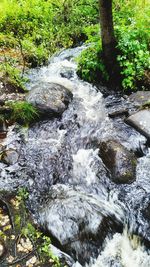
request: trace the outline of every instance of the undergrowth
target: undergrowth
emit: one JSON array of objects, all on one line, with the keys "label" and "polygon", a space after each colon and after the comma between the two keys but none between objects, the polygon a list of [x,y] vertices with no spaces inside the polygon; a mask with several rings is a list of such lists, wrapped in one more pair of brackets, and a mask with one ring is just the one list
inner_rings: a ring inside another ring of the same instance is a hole
[{"label": "undergrowth", "polygon": [[25,101],[10,101],[9,103],[8,101],[6,105],[11,109],[11,114],[9,116],[9,120],[13,122],[17,121],[18,122],[24,125],[27,125],[33,122],[38,119],[39,115],[38,111],[37,110],[32,104]]},{"label": "undergrowth", "polygon": [[[0,19],[0,57],[3,58],[2,63],[2,69],[4,68],[5,60],[9,55],[7,63],[14,68],[18,67],[24,71],[24,67],[36,67],[46,63],[50,55],[61,49],[75,46],[85,42],[95,43],[91,47],[84,51],[79,59],[78,70],[78,74],[84,79],[91,82],[102,79],[103,82],[108,81],[108,76],[105,69],[101,56],[99,17],[99,11],[98,0],[54,0],[10,0],[1,0],[0,7],[1,16]],[[148,89],[148,81],[150,78],[150,45],[149,47],[150,33],[149,27],[150,21],[150,5],[149,0],[126,0],[113,0],[113,14],[116,38],[118,45],[117,47],[119,54],[117,59],[121,68],[122,82],[122,86],[123,90],[135,90],[140,86],[141,89]],[[13,77],[11,81],[22,87],[22,75],[13,74],[12,70],[7,74]],[[12,57],[17,61],[12,63]]]},{"label": "undergrowth", "polygon": [[[135,90],[139,88],[143,90],[149,89],[149,82],[146,78],[146,72],[150,77],[150,48],[149,44],[150,36],[149,24],[150,12],[150,3],[146,0],[144,5],[143,0],[134,0],[125,2],[114,0],[114,21],[115,33],[117,41],[117,48],[119,52],[117,59],[119,63],[121,69],[122,81],[122,87],[124,91],[128,91]],[[104,81],[106,84],[109,79],[104,66],[101,55],[102,51],[100,44],[98,46],[100,33],[96,27],[91,26],[88,29],[88,41],[94,43],[91,47],[86,49],[88,50],[83,51],[78,61],[78,72],[79,76],[83,79],[94,83],[100,80]]]}]

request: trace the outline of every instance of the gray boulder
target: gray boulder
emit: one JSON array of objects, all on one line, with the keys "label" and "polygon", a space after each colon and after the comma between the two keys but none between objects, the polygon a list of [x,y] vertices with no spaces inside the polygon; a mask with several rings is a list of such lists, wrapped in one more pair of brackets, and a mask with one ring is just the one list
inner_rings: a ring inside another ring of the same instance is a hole
[{"label": "gray boulder", "polygon": [[133,114],[126,119],[126,121],[128,124],[132,126],[138,131],[142,134],[150,141],[150,109],[146,110],[141,110]]},{"label": "gray boulder", "polygon": [[112,140],[107,140],[109,141],[103,141],[100,145],[100,156],[103,161],[105,165],[108,169],[111,175],[111,179],[116,183],[123,183],[121,184],[127,183],[131,183],[135,180],[136,168],[136,158],[134,154],[126,149],[125,147],[116,141]]},{"label": "gray boulder", "polygon": [[57,245],[59,241],[59,247],[61,248],[71,256],[82,264],[89,261],[90,257],[94,257],[98,256],[98,251],[102,242],[109,230],[113,228],[110,217],[109,220],[107,214],[103,204],[95,198],[89,195],[84,192],[78,191],[67,185],[58,184],[51,187],[49,194],[49,198],[39,212],[38,217],[39,222],[42,228],[51,235],[56,242]]},{"label": "gray boulder", "polygon": [[144,104],[145,102],[150,101],[150,91],[138,91],[136,92],[131,94],[128,99],[129,99],[130,102],[133,103],[134,106],[138,107]]},{"label": "gray boulder", "polygon": [[16,150],[9,148],[11,149],[5,150],[1,153],[1,161],[9,165],[13,165],[17,163],[19,158],[19,155]]},{"label": "gray boulder", "polygon": [[47,117],[59,116],[60,115],[64,112],[72,98],[72,94],[68,89],[61,85],[53,83],[44,83],[46,82],[35,85],[32,89],[28,94],[26,98],[27,102],[31,103],[38,109],[41,114]]}]

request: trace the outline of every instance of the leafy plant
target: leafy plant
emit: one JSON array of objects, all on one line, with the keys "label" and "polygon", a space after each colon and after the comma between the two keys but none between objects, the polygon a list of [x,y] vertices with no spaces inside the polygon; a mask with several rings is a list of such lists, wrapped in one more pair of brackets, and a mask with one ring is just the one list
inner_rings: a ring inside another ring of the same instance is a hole
[{"label": "leafy plant", "polygon": [[39,116],[39,114],[36,108],[31,104],[25,101],[17,101],[15,102],[7,102],[7,104],[10,108],[11,109],[11,113],[10,120],[19,122],[20,123],[24,124],[28,124],[36,120]]},{"label": "leafy plant", "polygon": [[[119,54],[117,59],[119,63],[121,69],[122,81],[122,86],[123,90],[135,90],[139,87],[145,90],[147,85],[145,82],[147,80],[145,74],[148,75],[150,67],[150,46],[149,48],[150,33],[149,28],[150,6],[148,1],[136,0],[126,1],[126,3],[122,0],[121,1],[115,0],[113,2],[114,21],[115,27],[115,33],[117,40],[118,45],[117,47]],[[108,81],[108,76],[105,70],[101,56],[101,48],[99,44],[100,33],[99,32],[99,27],[96,23],[95,25],[90,25],[85,28],[85,32],[88,38],[87,42],[95,43],[91,47],[84,51],[79,59],[78,68],[78,73],[80,77],[88,81],[97,82],[97,78],[103,82]]]},{"label": "leafy plant", "polygon": [[22,189],[21,187],[18,191],[18,197],[17,195],[18,199],[19,199],[24,201],[28,199],[29,194],[28,190],[24,187]]},{"label": "leafy plant", "polygon": [[77,72],[80,77],[85,80],[89,82],[99,82],[100,80],[103,81],[108,81],[108,75],[106,71],[106,69],[101,57],[101,50],[99,42],[98,44],[96,43],[88,48],[82,52],[80,57],[78,59],[78,68]]},{"label": "leafy plant", "polygon": [[38,253],[40,258],[40,262],[46,262],[51,259],[52,263],[53,261],[53,266],[57,267],[61,267],[58,257],[54,256],[50,248],[51,241],[50,237],[47,236],[42,233],[39,229],[35,228],[31,222],[27,222],[26,226],[23,227],[21,231],[22,235],[30,239],[35,245],[36,243]]},{"label": "leafy plant", "polygon": [[131,28],[130,27],[130,31],[123,27],[121,27],[117,29],[118,31],[118,47],[120,51],[120,55],[118,56],[118,60],[120,64],[122,70],[121,73],[123,77],[122,85],[124,89],[125,90],[129,89],[132,90],[136,89],[138,85],[138,82],[143,79],[144,73],[146,69],[150,68],[150,53],[148,50],[148,46],[146,42],[139,39],[138,37],[139,33],[138,30],[133,28],[131,32]]},{"label": "leafy plant", "polygon": [[17,91],[26,92],[25,83],[27,80],[26,78],[22,77],[22,71],[17,68],[15,68],[14,63],[12,60],[7,58],[6,61],[3,62],[0,67],[0,71],[2,74],[2,81],[7,84],[7,83],[14,87]]},{"label": "leafy plant", "polygon": [[[15,217],[15,227],[16,225],[18,231],[20,231],[20,236],[22,236],[29,239],[36,248],[37,251],[39,256],[40,263],[47,263],[50,259],[53,264],[54,267],[59,267],[61,266],[58,257],[54,256],[50,249],[51,239],[43,233],[34,225],[30,218],[25,206],[25,202],[28,198],[29,194],[26,188],[23,188],[19,189],[18,194],[16,198],[19,204],[19,208],[20,208],[22,212],[22,216],[21,217],[18,213]],[[24,219],[22,223],[22,218],[24,218]]]}]

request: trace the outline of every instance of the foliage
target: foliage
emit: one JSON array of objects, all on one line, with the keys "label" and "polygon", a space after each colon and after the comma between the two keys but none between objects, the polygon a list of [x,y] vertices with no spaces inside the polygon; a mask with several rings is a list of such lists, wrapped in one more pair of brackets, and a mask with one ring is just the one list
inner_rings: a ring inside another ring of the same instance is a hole
[{"label": "foliage", "polygon": [[124,31],[122,36],[120,33],[120,38],[118,43],[118,47],[120,50],[120,55],[118,55],[118,60],[120,64],[122,70],[121,73],[123,75],[123,79],[122,84],[124,89],[135,89],[138,84],[138,81],[142,80],[144,75],[144,71],[150,67],[150,52],[148,51],[148,47],[146,43],[142,42],[140,42],[140,40],[136,38],[136,32],[133,31],[132,33],[126,32]]},{"label": "foliage", "polygon": [[55,267],[59,267],[61,266],[59,260],[56,256],[54,256],[50,249],[51,240],[50,237],[49,237],[45,235],[30,222],[28,221],[26,225],[26,226],[23,227],[21,231],[23,236],[30,239],[35,244],[36,244],[39,257],[40,257],[40,262],[44,262],[43,263],[50,259],[53,263],[53,266]]},{"label": "foliage", "polygon": [[30,123],[34,121],[38,118],[39,115],[37,109],[31,104],[25,101],[15,101],[13,102],[7,102],[7,106],[9,106],[11,110],[10,120],[19,122],[20,123],[25,124],[25,125]]},{"label": "foliage", "polygon": [[[47,63],[48,57],[61,48],[65,48],[74,46],[83,42],[95,43],[92,47],[83,52],[79,60],[78,72],[83,79],[94,82],[98,77],[104,81],[108,79],[101,57],[101,49],[99,45],[100,32],[99,23],[99,13],[98,0],[25,0],[1,0],[0,7],[1,16],[0,19],[0,40],[1,54],[11,48],[16,51],[19,68],[21,64],[33,67]],[[119,53],[118,60],[121,68],[122,80],[122,85],[124,90],[133,90],[137,88],[142,81],[144,74],[150,68],[149,56],[149,48],[150,33],[149,29],[150,7],[149,0],[113,0],[113,13],[115,29],[115,33],[118,43],[118,49]],[[8,75],[12,76],[14,81],[21,87],[22,82],[17,74],[14,74],[12,70],[8,70]],[[15,67],[18,65],[9,61],[7,62],[11,66]],[[20,51],[21,61],[18,57],[17,51]]]},{"label": "foliage", "polygon": [[136,89],[140,81],[143,79],[145,71],[150,68],[150,49],[149,45],[150,35],[150,31],[148,30],[150,21],[149,19],[150,15],[150,5],[147,0],[145,1],[137,0],[133,1],[127,1],[126,5],[120,3],[114,7],[117,12],[115,12],[115,29],[116,35],[118,42],[118,48],[121,54],[118,56],[118,60],[122,69],[121,74],[123,75],[123,79],[122,83],[124,90],[131,89],[133,90]]},{"label": "foliage", "polygon": [[4,37],[1,40],[1,45],[6,46],[11,44],[13,47],[13,39],[15,48],[21,41],[23,51],[28,61],[34,60],[34,64],[41,65],[46,59],[48,55],[63,47],[68,47],[74,45],[86,38],[84,31],[85,27],[91,24],[95,24],[98,20],[98,1],[90,0],[56,0],[58,1],[50,0],[49,1],[41,0],[3,0],[0,5],[1,18],[0,19],[0,31]]},{"label": "foliage", "polygon": [[[16,214],[15,219],[15,225],[20,233],[20,237],[23,236],[21,237],[29,238],[29,239],[36,248],[39,257],[40,263],[47,263],[50,259],[53,264],[54,267],[59,267],[61,266],[59,260],[56,256],[54,256],[50,249],[51,239],[40,231],[33,223],[30,218],[25,206],[25,201],[29,198],[29,194],[26,188],[20,188],[17,195],[16,200],[17,200],[19,205],[19,209],[21,209],[22,213],[22,215]],[[24,218],[24,224],[22,220],[22,219]]]},{"label": "foliage", "polygon": [[78,59],[78,70],[77,72],[80,77],[85,80],[89,82],[97,82],[101,79],[103,81],[107,81],[108,79],[108,75],[105,68],[104,64],[100,56],[101,52],[100,46],[99,42],[98,44],[96,43],[88,48],[82,52],[80,57]]},{"label": "foliage", "polygon": [[[150,69],[150,49],[149,45],[150,35],[149,27],[150,19],[150,5],[147,0],[144,1],[140,0],[133,0],[124,2],[123,0],[119,1],[117,0],[113,0],[114,8],[113,6],[114,17],[115,33],[117,40],[118,45],[117,47],[119,54],[117,59],[121,68],[122,84],[123,90],[136,90],[139,85],[140,84],[145,84],[143,83],[145,72]],[[79,76],[87,81],[96,82],[98,75],[104,81],[108,81],[108,76],[103,65],[100,50],[100,46],[98,46],[99,32],[97,26],[90,25],[87,30],[88,41],[96,43],[92,47],[82,52],[78,65],[78,72]],[[143,85],[141,89],[146,89]]]},{"label": "foliage", "polygon": [[[17,64],[13,64],[12,62],[8,62],[10,66],[13,66],[13,69],[18,68],[33,67],[40,66],[47,63],[48,57],[62,48],[74,46],[81,42],[85,41],[87,38],[86,28],[90,25],[95,25],[98,21],[98,0],[47,0],[49,1],[41,0],[1,0],[0,3],[0,57],[9,54],[9,50],[14,50],[12,57],[17,59]],[[12,82],[16,86],[21,87],[23,86],[22,77],[15,73],[15,78],[12,70],[8,72]],[[2,69],[4,65],[2,62]]]},{"label": "foliage", "polygon": [[27,188],[23,187],[19,189],[18,192],[18,196],[17,196],[20,201],[22,200],[23,201],[27,200],[29,196],[29,192],[28,192]]},{"label": "foliage", "polygon": [[7,60],[0,65],[0,71],[2,74],[2,81],[5,83],[3,84],[8,83],[12,86],[18,91],[18,90],[22,92],[26,91],[25,84],[25,82],[28,80],[22,77],[22,71],[17,68],[15,68],[14,63],[12,60],[7,59]]}]

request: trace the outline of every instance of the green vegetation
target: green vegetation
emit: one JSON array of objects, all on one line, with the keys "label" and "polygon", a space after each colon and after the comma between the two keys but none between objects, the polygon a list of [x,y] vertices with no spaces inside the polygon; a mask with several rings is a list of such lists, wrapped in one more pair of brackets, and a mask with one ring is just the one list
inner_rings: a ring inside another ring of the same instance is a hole
[{"label": "green vegetation", "polygon": [[[22,74],[24,71],[25,67],[35,67],[46,63],[49,56],[60,49],[74,46],[81,42],[85,41],[87,39],[86,34],[86,28],[87,26],[98,22],[98,8],[97,1],[91,0],[78,0],[80,1],[72,0],[47,0],[49,1],[41,0],[1,0],[0,7],[0,56],[2,60],[0,72],[7,67],[7,75],[4,72],[2,82],[8,74],[10,78],[9,83],[18,87],[23,87]],[[12,71],[11,67],[20,69],[20,75],[17,70]]]},{"label": "green vegetation", "polygon": [[27,125],[39,118],[39,114],[36,108],[31,104],[25,101],[16,101],[14,102],[7,102],[7,106],[10,108],[11,112],[11,114],[9,116],[9,120],[14,122],[15,121],[16,121],[22,124]]},{"label": "green vegetation", "polygon": [[11,90],[17,92],[25,92],[26,90],[25,85],[24,85],[27,80],[22,75],[22,71],[15,67],[13,62],[4,62],[4,63],[0,65],[0,71],[2,74],[3,78],[3,82],[6,88],[8,83],[11,87]]},{"label": "green vegetation", "polygon": [[98,21],[98,10],[96,9],[97,3],[93,0],[85,0],[73,1],[69,0],[65,1],[59,0],[51,0],[47,1],[43,0],[12,0],[11,2],[7,0],[2,0],[0,7],[1,16],[0,21],[0,29],[1,33],[0,38],[0,44],[3,49],[8,48],[16,48],[20,50],[24,60],[33,66],[40,65],[46,62],[49,54],[52,55],[56,51],[64,47],[69,47],[77,44],[77,42],[86,39],[84,32],[85,27]]},{"label": "green vegetation", "polygon": [[29,213],[26,208],[25,203],[28,199],[29,194],[26,188],[20,188],[17,193],[10,193],[3,191],[0,192],[1,199],[0,212],[0,232],[1,244],[5,244],[7,251],[6,255],[2,258],[4,266],[25,266],[30,265],[26,263],[31,259],[34,259],[34,266],[49,266],[60,267],[65,265],[61,264],[58,257],[54,256],[50,248],[51,241],[50,237],[45,235],[38,227],[33,221]]},{"label": "green vegetation", "polygon": [[101,49],[100,42],[96,42],[88,48],[82,52],[81,56],[77,59],[78,61],[78,70],[77,72],[80,77],[89,82],[99,82],[100,79],[102,83],[108,81],[108,77],[109,78],[106,70],[101,56]]},{"label": "green vegetation", "polygon": [[[139,87],[146,90],[149,85],[150,69],[150,45],[149,47],[150,33],[149,27],[150,19],[150,6],[149,1],[136,0],[126,1],[127,2],[114,0],[114,11],[113,9],[114,18],[115,33],[117,40],[118,57],[117,59],[119,63],[121,69],[122,81],[122,86],[124,90],[135,90]],[[87,81],[98,82],[100,76],[108,80],[105,69],[102,62],[101,53],[101,46],[98,46],[99,38],[99,33],[95,31],[95,34],[91,34],[88,41],[92,41],[95,43],[92,54],[91,48],[87,48],[87,51],[84,51],[79,59],[78,72],[81,77]],[[88,76],[92,73],[91,77]]]},{"label": "green vegetation", "polygon": [[[120,55],[118,56],[118,60],[122,69],[123,81],[122,85],[124,89],[129,89],[127,88],[135,89],[141,82],[144,77],[144,72],[150,70],[150,48],[149,44],[150,36],[150,30],[149,26],[150,22],[150,5],[149,1],[139,1],[141,0],[133,1],[127,1],[126,6],[120,4],[118,13],[114,12],[118,15],[115,16],[116,34],[118,41],[118,47],[120,51]],[[143,90],[144,88],[144,82],[143,84]]]},{"label": "green vegetation", "polygon": [[[98,0],[34,0],[1,0],[0,7],[0,56],[2,60],[0,71],[4,81],[9,77],[9,82],[19,88],[24,88],[24,84],[22,79],[25,68],[39,66],[46,63],[49,56],[62,48],[74,47],[82,42],[89,42],[94,44],[85,51],[84,51],[79,59],[78,74],[84,79],[91,82],[108,81],[108,75],[105,69],[101,55],[99,16],[99,11]],[[124,90],[134,90],[139,86],[143,89],[147,89],[150,78],[149,70],[150,66],[150,55],[149,48],[150,32],[149,28],[150,8],[149,0],[132,0],[128,1],[120,0],[113,0],[113,9],[115,32],[118,44],[117,48],[119,53],[118,57],[118,61],[121,68],[122,82],[122,86]]]},{"label": "green vegetation", "polygon": [[[28,213],[27,212],[25,205],[25,202],[28,198],[29,194],[26,188],[21,188],[20,190],[19,188],[17,199],[19,202],[19,207],[20,207],[22,211],[22,215],[21,217],[18,213],[17,216],[20,223],[20,234],[21,236],[29,239],[36,249],[37,253],[38,251],[38,256],[40,260],[40,263],[47,263],[50,259],[53,264],[54,267],[60,267],[61,265],[58,258],[52,254],[51,250],[50,249],[51,240],[50,237],[47,236],[42,233],[33,223]],[[22,218],[24,218],[24,223],[22,222]]]}]

